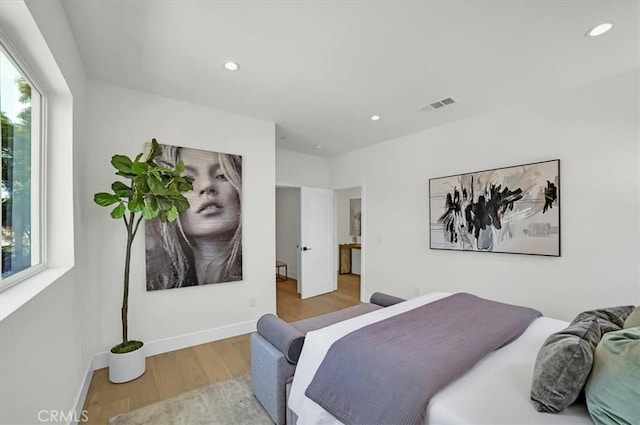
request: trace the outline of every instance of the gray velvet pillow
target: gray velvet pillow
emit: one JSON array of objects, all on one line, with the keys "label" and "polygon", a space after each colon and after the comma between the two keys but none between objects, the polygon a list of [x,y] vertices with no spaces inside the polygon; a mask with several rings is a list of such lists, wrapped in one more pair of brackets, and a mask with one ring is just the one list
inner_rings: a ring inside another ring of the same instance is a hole
[{"label": "gray velvet pillow", "polygon": [[597,317],[588,317],[583,320],[572,324],[564,330],[555,333],[548,337],[538,354],[534,368],[531,393],[531,399],[537,411],[557,413],[563,410],[576,401],[586,382],[592,367],[594,351],[601,338],[601,332]]},{"label": "gray velvet pillow", "polygon": [[387,307],[407,300],[400,298],[387,294],[379,292],[374,292],[370,298],[370,302],[379,305],[383,307]]},{"label": "gray velvet pillow", "polygon": [[622,329],[626,318],[631,314],[634,309],[634,305],[629,305],[627,306],[620,306],[586,311],[579,314],[576,317],[571,323],[572,324],[582,321],[588,318],[595,318],[600,326],[601,334],[603,335],[608,332]]},{"label": "gray velvet pillow", "polygon": [[298,330],[273,314],[265,314],[257,321],[257,332],[281,352],[290,363],[296,364],[300,356],[304,341],[304,335]]}]

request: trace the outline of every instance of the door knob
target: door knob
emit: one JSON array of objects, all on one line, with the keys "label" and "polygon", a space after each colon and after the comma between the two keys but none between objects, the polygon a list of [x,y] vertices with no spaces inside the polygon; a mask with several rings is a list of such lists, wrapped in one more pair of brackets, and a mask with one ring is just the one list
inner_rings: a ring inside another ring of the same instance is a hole
[{"label": "door knob", "polygon": [[310,248],[309,248],[305,246],[306,247],[302,247],[302,251],[307,251],[312,249]]}]

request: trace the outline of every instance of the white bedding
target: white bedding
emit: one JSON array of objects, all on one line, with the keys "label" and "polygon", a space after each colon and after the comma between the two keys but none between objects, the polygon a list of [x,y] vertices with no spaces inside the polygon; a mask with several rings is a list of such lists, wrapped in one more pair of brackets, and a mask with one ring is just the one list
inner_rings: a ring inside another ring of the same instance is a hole
[{"label": "white bedding", "polygon": [[[542,317],[535,320],[517,340],[489,355],[472,369],[435,396],[428,406],[427,425],[461,425],[465,424],[518,425],[538,424],[563,425],[593,424],[584,405],[574,405],[560,414],[538,413],[530,402],[529,394],[534,363],[539,349],[548,335],[567,326],[568,322]],[[289,407],[298,415],[298,425],[337,425],[342,423],[304,395],[306,389],[332,343],[343,336],[366,325],[448,296],[450,293],[432,293],[408,301],[347,320],[307,334],[302,352],[297,366],[289,399]]]}]

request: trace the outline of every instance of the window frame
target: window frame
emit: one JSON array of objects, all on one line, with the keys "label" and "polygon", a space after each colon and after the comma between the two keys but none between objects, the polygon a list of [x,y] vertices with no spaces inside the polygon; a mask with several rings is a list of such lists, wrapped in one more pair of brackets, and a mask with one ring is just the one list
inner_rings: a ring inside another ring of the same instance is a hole
[{"label": "window frame", "polygon": [[[18,49],[13,45],[8,37],[0,31],[0,50],[31,86],[32,91],[31,120],[31,164],[32,168],[31,191],[31,252],[37,251],[38,263],[3,279],[0,276],[0,292],[16,285],[43,271],[47,268],[47,230],[46,207],[47,198],[45,177],[47,172],[46,148],[47,144],[47,94],[39,80],[28,64],[19,53]],[[34,103],[34,91],[38,96]]]}]

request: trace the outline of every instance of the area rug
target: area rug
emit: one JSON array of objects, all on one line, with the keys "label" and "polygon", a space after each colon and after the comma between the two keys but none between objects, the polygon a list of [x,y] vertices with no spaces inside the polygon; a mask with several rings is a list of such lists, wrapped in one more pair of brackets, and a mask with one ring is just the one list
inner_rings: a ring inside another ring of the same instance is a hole
[{"label": "area rug", "polygon": [[109,421],[109,425],[239,425],[270,425],[274,424],[262,407],[252,394],[249,375],[242,375],[226,381],[215,383],[145,407],[120,415],[112,417]]}]

